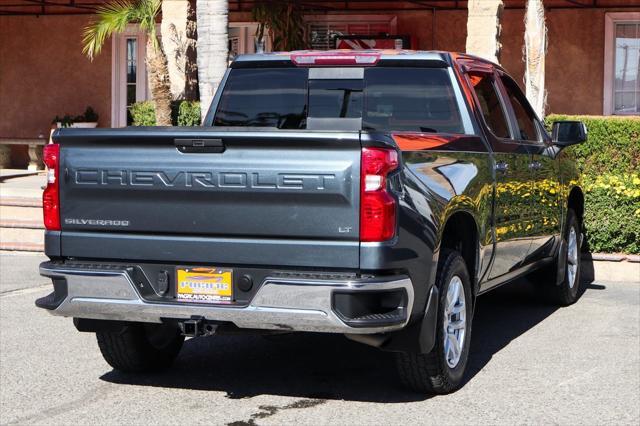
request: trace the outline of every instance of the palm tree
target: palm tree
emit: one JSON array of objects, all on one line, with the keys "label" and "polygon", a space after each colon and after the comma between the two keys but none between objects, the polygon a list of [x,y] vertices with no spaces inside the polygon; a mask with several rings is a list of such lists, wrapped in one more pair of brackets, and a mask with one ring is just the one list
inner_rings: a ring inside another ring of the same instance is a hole
[{"label": "palm tree", "polygon": [[524,46],[525,76],[526,95],[539,117],[544,118],[546,96],[545,87],[545,58],[547,47],[547,31],[545,23],[545,14],[542,0],[528,0],[525,16],[525,42]]},{"label": "palm tree", "polygon": [[210,104],[228,66],[228,0],[197,0],[197,60],[199,91],[202,117],[204,119]]},{"label": "palm tree", "polygon": [[157,125],[164,126],[171,126],[171,94],[167,59],[158,38],[156,27],[156,19],[161,9],[162,0],[113,0],[109,3],[96,8],[97,17],[84,29],[83,40],[83,52],[92,60],[99,53],[106,39],[113,34],[123,32],[128,24],[133,23],[137,24],[141,30],[147,33],[146,61],[151,93],[155,104],[156,120]]},{"label": "palm tree", "polygon": [[161,41],[163,49],[168,61],[169,73],[173,100],[182,99],[188,101],[199,101],[196,54],[197,31],[196,14],[196,0],[163,0],[162,5]]},{"label": "palm tree", "polygon": [[197,40],[197,17],[196,0],[189,0],[187,8],[187,17],[186,32],[187,46],[185,54],[185,84],[184,99],[190,101],[199,101],[198,73],[197,62],[197,52],[196,48]]}]

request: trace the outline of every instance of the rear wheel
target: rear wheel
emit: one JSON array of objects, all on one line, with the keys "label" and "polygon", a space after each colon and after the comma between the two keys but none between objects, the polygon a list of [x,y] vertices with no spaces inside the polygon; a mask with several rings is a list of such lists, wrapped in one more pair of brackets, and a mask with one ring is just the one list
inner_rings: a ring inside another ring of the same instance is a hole
[{"label": "rear wheel", "polygon": [[122,330],[115,332],[96,332],[98,344],[105,361],[115,369],[125,372],[134,372],[157,371],[169,368],[177,356],[184,341],[184,336],[180,335],[178,328],[170,325],[162,324],[136,324],[127,326]]},{"label": "rear wheel", "polygon": [[462,384],[468,358],[471,334],[472,308],[472,300],[470,279],[464,259],[458,252],[454,251],[443,250],[439,264],[436,281],[439,291],[439,298],[436,337],[435,346],[429,354],[405,353],[399,353],[396,358],[398,371],[403,384],[415,391],[428,393],[443,394],[449,393],[459,388]]}]

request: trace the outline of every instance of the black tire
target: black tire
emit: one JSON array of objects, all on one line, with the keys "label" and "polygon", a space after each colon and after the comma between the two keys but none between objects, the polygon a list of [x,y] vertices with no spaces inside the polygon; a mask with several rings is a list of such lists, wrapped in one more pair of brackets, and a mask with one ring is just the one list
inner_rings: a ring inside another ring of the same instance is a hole
[{"label": "black tire", "polygon": [[117,370],[128,373],[158,371],[166,369],[171,366],[178,354],[184,341],[184,336],[180,335],[178,328],[170,325],[146,324],[127,325],[123,330],[116,332],[97,332],[96,335],[98,344],[105,361],[112,367]]},{"label": "black tire", "polygon": [[[565,262],[565,269],[562,282],[557,286],[553,281],[548,292],[551,303],[566,306],[573,304],[577,301],[581,293],[580,289],[581,285],[581,257],[580,253],[581,243],[581,229],[579,221],[576,214],[572,209],[568,209],[567,214],[566,227],[565,232],[563,237],[565,244],[568,243],[572,229],[577,238],[577,255],[575,259],[576,265],[576,272],[573,281],[569,278],[569,269],[570,265],[569,261]],[[557,256],[561,256],[562,254],[559,249]],[[567,246],[567,254],[570,248]],[[561,261],[558,257],[557,261]]]},{"label": "black tire", "polygon": [[[446,394],[454,391],[461,387],[468,359],[471,337],[473,306],[470,277],[464,259],[457,251],[443,250],[440,255],[440,259],[436,279],[436,284],[439,291],[439,298],[436,331],[436,341],[433,350],[427,354],[409,353],[396,353],[396,360],[397,369],[402,383],[407,387],[417,392],[433,394]],[[465,300],[466,328],[459,360],[454,367],[449,367],[445,354],[445,338],[444,323],[447,293],[450,284],[455,276],[459,277],[463,285]]]}]

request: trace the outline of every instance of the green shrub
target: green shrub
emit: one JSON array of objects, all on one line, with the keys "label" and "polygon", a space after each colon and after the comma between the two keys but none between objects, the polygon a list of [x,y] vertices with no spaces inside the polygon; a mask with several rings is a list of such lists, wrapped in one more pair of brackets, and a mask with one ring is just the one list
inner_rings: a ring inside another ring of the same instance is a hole
[{"label": "green shrub", "polygon": [[[173,101],[171,106],[172,112],[172,124],[180,126],[200,126],[200,106],[199,102],[183,101]],[[132,126],[156,126],[155,107],[152,101],[144,101],[135,103],[128,108],[133,118]]]},{"label": "green shrub", "polygon": [[585,143],[568,148],[575,157],[579,168],[586,175],[597,175],[603,173],[613,173],[617,174],[628,173],[640,170],[640,117],[602,116],[570,116],[553,114],[547,117],[545,121],[549,129],[554,121],[563,120],[580,120],[586,124],[588,131],[588,137]]},{"label": "green shrub", "polygon": [[178,110],[177,125],[180,126],[199,126],[201,122],[201,117],[200,102],[182,101],[179,106]]},{"label": "green shrub", "polygon": [[589,250],[593,252],[619,252],[640,254],[640,117],[608,117],[549,115],[545,121],[549,129],[555,120],[579,120],[585,122],[588,130],[588,140],[584,143],[566,149],[576,161],[581,174],[585,193],[585,228]]},{"label": "green shrub", "polygon": [[133,126],[156,126],[155,107],[153,101],[145,101],[132,104],[129,108],[132,118],[133,122],[132,123]]}]

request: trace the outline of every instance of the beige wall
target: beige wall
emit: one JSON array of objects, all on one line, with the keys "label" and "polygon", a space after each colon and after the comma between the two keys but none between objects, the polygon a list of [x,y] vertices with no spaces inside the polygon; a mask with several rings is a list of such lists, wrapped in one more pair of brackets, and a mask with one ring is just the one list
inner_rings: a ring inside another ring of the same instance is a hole
[{"label": "beige wall", "polygon": [[[558,113],[598,115],[603,114],[604,61],[604,17],[606,12],[617,11],[613,9],[557,9],[546,11],[548,34],[548,48],[546,63],[547,113]],[[524,67],[523,56],[524,10],[505,10],[502,22],[503,30],[501,40],[503,44],[501,63],[514,77],[519,83],[523,83]]]},{"label": "beige wall", "polygon": [[[587,114],[594,115],[603,114],[604,61],[604,18],[606,12],[619,12],[619,9],[586,9],[564,9],[548,10],[546,15],[548,31],[548,50],[546,62],[547,113]],[[501,37],[502,49],[500,61],[502,65],[523,87],[524,64],[523,60],[524,10],[506,10],[503,12]],[[446,27],[449,31],[448,35],[440,34],[440,25],[436,26],[438,43],[436,47],[443,50],[454,50],[465,49],[461,31],[452,33],[451,28],[460,28],[460,19],[466,19],[466,12],[446,12],[461,15],[456,18],[456,23]],[[640,8],[622,10],[626,12],[638,12]],[[437,14],[437,22],[446,21],[440,17],[443,12]]]},{"label": "beige wall", "polygon": [[82,114],[89,104],[99,115],[99,126],[110,125],[111,99],[111,41],[107,41],[102,52],[92,63],[82,53],[82,29],[87,22],[87,16],[12,16],[0,18],[0,137],[37,138],[40,133],[48,135],[53,116],[68,113],[75,115]]},{"label": "beige wall", "polygon": [[[599,115],[603,113],[604,59],[604,13],[620,11],[615,9],[557,9],[547,11],[548,41],[548,50],[546,62],[547,113],[558,113]],[[524,64],[523,60],[524,10],[504,10],[502,20],[502,30],[500,39],[502,46],[500,62],[523,88]],[[464,44],[466,11],[457,12],[438,12],[436,20],[436,49],[464,51]],[[638,12],[639,8],[623,10],[627,12]],[[445,19],[440,17],[446,13],[451,15]]]},{"label": "beige wall", "polygon": [[586,10],[569,13],[558,10],[548,12],[549,29],[548,34],[549,39],[548,58],[546,65],[548,98],[548,111],[553,113],[586,114],[598,115],[603,113],[604,63],[604,22],[605,10]]}]

